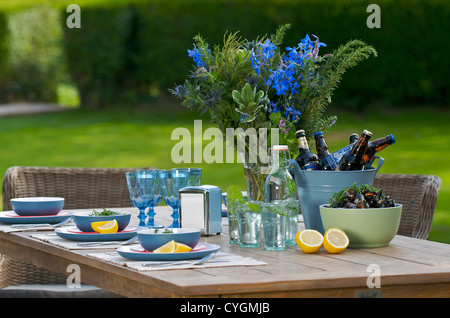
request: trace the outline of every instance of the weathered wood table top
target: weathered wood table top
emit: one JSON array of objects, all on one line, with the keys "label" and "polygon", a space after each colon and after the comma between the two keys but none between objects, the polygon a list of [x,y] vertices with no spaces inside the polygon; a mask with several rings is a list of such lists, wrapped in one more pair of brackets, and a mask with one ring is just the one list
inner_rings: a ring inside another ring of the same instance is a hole
[{"label": "weathered wood table top", "polygon": [[[346,249],[342,254],[329,254],[323,248],[316,254],[305,254],[297,246],[288,248],[284,251],[265,251],[263,247],[257,248],[244,248],[229,244],[228,228],[224,219],[221,234],[201,238],[201,242],[211,243],[220,245],[220,251],[250,257],[268,264],[261,266],[202,268],[197,269],[165,270],[142,272],[88,256],[89,250],[69,250],[30,237],[30,232],[0,233],[0,253],[19,259],[26,260],[37,266],[68,275],[67,268],[69,264],[79,264],[81,271],[81,279],[83,283],[94,285],[128,297],[364,297],[371,296],[394,297],[450,297],[450,245],[400,236],[396,236],[389,246],[369,249]],[[171,209],[166,207],[156,207],[156,221],[166,226],[170,224]],[[137,214],[137,208],[115,210],[126,210]],[[132,216],[133,223],[137,225],[137,216]],[[303,229],[303,224],[299,222],[299,229]]]}]

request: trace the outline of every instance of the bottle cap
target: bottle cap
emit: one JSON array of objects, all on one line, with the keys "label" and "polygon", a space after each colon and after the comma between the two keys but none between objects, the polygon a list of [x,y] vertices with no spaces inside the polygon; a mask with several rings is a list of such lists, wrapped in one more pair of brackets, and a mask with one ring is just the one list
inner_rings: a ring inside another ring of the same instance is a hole
[{"label": "bottle cap", "polygon": [[305,136],[305,131],[303,130],[299,130],[295,132],[296,136],[298,135],[302,135]]},{"label": "bottle cap", "polygon": [[370,136],[372,136],[372,132],[368,131],[369,130],[365,130],[364,129],[363,134]]},{"label": "bottle cap", "polygon": [[322,132],[316,132],[314,135],[314,136],[322,134],[320,135],[324,135],[323,134]]},{"label": "bottle cap", "polygon": [[395,140],[393,135],[391,134],[389,135],[390,139],[391,137],[392,143],[395,143]]},{"label": "bottle cap", "polygon": [[287,145],[274,145],[272,148],[273,151],[288,151],[289,149]]}]

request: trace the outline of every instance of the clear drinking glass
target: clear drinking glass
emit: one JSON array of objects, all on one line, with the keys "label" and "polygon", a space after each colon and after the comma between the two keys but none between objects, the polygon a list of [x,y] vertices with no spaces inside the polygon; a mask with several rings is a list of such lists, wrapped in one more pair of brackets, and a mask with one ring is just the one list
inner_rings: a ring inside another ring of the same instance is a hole
[{"label": "clear drinking glass", "polygon": [[198,186],[201,184],[201,180],[202,170],[201,168],[189,168],[190,177],[189,178],[189,186]]},{"label": "clear drinking glass", "polygon": [[229,242],[231,244],[239,244],[239,234],[238,223],[237,210],[236,203],[237,199],[231,200],[227,199],[227,214],[229,229],[229,237],[230,235]]},{"label": "clear drinking glass", "polygon": [[260,202],[255,201],[236,200],[236,208],[238,223],[239,239],[239,243],[241,247],[260,247],[261,227],[261,219]]},{"label": "clear drinking glass", "polygon": [[173,222],[170,227],[175,228],[180,228],[179,221],[179,190],[184,187],[188,186],[189,182],[189,171],[185,169],[172,169],[169,171],[160,171],[159,174],[161,178],[164,198],[165,203],[170,206],[173,210],[172,214]]},{"label": "clear drinking glass", "polygon": [[284,200],[287,202],[287,210],[288,212],[286,222],[286,246],[296,246],[297,244],[295,240],[295,237],[298,232],[298,224],[299,204],[299,200],[293,199],[289,198],[291,199]]},{"label": "clear drinking glass", "polygon": [[150,204],[153,195],[155,180],[156,171],[152,170],[135,170],[137,171],[125,172],[130,196],[131,203],[140,210],[138,217],[139,219],[139,226],[145,226],[145,218],[146,220],[145,210]]},{"label": "clear drinking glass", "polygon": [[288,210],[287,205],[288,205],[287,201],[283,200],[279,200],[268,203],[261,203],[261,210],[262,222],[264,237],[265,250],[271,250],[275,251],[280,250],[285,250],[286,246],[286,223]]}]

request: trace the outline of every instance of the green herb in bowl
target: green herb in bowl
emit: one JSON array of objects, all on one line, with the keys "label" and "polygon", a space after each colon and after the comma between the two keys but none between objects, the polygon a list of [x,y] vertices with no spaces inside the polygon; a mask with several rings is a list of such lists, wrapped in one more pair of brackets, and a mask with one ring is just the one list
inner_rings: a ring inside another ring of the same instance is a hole
[{"label": "green herb in bowl", "polygon": [[103,211],[101,212],[97,212],[99,211],[93,210],[93,212],[88,216],[109,216],[118,215],[119,213],[103,208]]}]

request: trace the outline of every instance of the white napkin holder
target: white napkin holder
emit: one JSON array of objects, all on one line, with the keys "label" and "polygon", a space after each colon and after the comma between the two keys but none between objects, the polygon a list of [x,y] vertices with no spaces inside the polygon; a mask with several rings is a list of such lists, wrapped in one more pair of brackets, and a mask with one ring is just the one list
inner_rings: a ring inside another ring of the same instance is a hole
[{"label": "white napkin holder", "polygon": [[219,187],[211,185],[202,185],[198,186],[193,186],[185,187],[179,190],[179,208],[180,228],[196,228],[201,229],[203,235],[207,236],[221,233],[221,215],[222,211],[221,190]]}]

